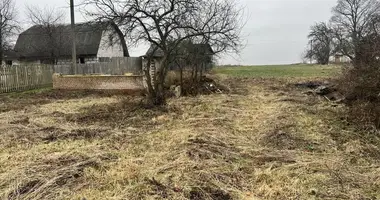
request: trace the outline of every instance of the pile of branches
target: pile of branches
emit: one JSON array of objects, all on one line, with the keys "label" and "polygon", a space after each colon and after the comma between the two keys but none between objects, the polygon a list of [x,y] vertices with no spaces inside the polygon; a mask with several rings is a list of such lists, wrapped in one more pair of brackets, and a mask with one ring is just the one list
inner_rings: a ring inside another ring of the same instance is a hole
[{"label": "pile of branches", "polygon": [[181,96],[192,96],[201,95],[220,94],[224,94],[229,92],[229,90],[224,86],[218,83],[218,82],[211,78],[205,76],[201,76],[200,80],[195,81],[190,78],[188,79],[183,79],[182,86],[182,88],[180,83],[171,86],[170,92],[174,92],[175,88],[181,87],[180,88],[181,92]]}]

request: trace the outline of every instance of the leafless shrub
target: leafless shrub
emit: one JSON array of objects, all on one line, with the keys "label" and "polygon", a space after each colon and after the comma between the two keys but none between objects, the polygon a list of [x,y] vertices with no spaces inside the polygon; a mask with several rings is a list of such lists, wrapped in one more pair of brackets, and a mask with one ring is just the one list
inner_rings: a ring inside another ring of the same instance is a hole
[{"label": "leafless shrub", "polygon": [[341,79],[341,89],[346,96],[346,100],[350,108],[349,113],[350,118],[354,119],[365,125],[373,124],[377,127],[380,127],[380,68],[379,53],[380,41],[378,36],[373,37],[368,37],[364,40],[362,40],[360,48],[358,48],[357,53],[356,61],[353,66],[349,66],[345,68],[344,73]]},{"label": "leafless shrub", "polygon": [[[237,51],[241,45],[240,32],[243,26],[242,21],[242,10],[238,8],[237,3],[232,0],[190,0],[186,1],[180,0],[163,0],[155,1],[145,0],[141,1],[131,0],[122,1],[102,0],[86,0],[82,3],[87,6],[93,6],[95,11],[88,12],[87,14],[95,19],[102,20],[106,19],[115,21],[120,28],[129,38],[134,43],[145,43],[152,44],[154,47],[147,57],[147,64],[144,68],[144,73],[147,80],[148,95],[150,103],[157,105],[165,103],[165,78],[169,70],[169,66],[173,63],[177,55],[175,53],[186,40],[192,40],[201,43],[205,41],[214,47],[214,52],[220,52]],[[153,56],[157,50],[162,50],[161,66],[154,70],[155,72],[151,73],[151,64],[153,61]]]},{"label": "leafless shrub", "polygon": [[3,60],[4,54],[4,50],[12,49],[11,48],[12,44],[12,40],[14,36],[20,29],[19,23],[17,21],[17,11],[15,7],[15,1],[11,0],[0,0],[0,64]]}]

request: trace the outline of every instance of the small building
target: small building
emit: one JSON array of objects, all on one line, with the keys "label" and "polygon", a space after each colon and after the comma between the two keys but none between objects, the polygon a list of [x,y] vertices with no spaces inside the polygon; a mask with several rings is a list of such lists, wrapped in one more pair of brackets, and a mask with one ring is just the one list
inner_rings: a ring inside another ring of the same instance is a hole
[{"label": "small building", "polygon": [[346,56],[341,53],[337,53],[332,56],[330,56],[329,61],[330,63],[337,64],[350,63],[351,61],[351,59],[347,56]]},{"label": "small building", "polygon": [[[72,47],[73,39],[71,33],[71,29],[70,25],[58,25],[54,27],[48,27],[40,25],[35,25],[20,34],[16,43],[14,50],[14,52],[18,54],[18,64],[70,64],[72,61]],[[120,39],[117,39],[110,45],[110,37],[113,32],[112,26],[110,26],[105,23],[83,23],[81,24],[77,24],[75,28],[76,35],[75,39],[76,43],[77,63],[86,64],[84,63],[104,62],[113,57],[123,57],[124,55],[123,46]]]},{"label": "small building", "polygon": [[[212,68],[212,64],[214,52],[209,44],[196,44],[184,42],[171,52],[175,57],[175,61],[169,62],[169,70],[179,70],[193,69],[196,64],[199,70],[203,72]],[[158,69],[162,67],[164,55],[164,51],[156,46],[152,44],[146,53],[143,57],[143,70],[147,69],[148,63],[148,58],[152,58],[149,70],[149,74],[152,76],[157,73]],[[155,85],[155,81],[153,78],[151,81],[152,85]],[[146,81],[144,78],[144,82]]]},{"label": "small building", "polygon": [[195,55],[195,59],[200,60],[203,68],[204,68],[205,71],[207,71],[211,69],[213,64],[214,58],[215,53],[212,48],[209,44],[193,44],[192,47],[191,52]]},{"label": "small building", "polygon": [[6,65],[10,66],[15,65],[19,65],[20,63],[20,54],[16,52],[13,50],[5,50],[3,54],[2,65]]},{"label": "small building", "polygon": [[[176,60],[182,65],[181,67],[185,68],[191,65],[196,64],[200,65],[206,70],[211,69],[213,60],[214,52],[212,48],[209,44],[189,44],[187,45],[180,45],[174,53],[177,58]],[[162,60],[164,56],[164,53],[162,49],[155,47],[157,46],[152,44],[144,56],[145,60],[142,65],[146,66],[147,62],[147,58],[152,57],[153,59],[151,65],[156,68],[162,66]],[[177,64],[171,63],[169,67],[170,70],[174,70],[179,67]]]}]

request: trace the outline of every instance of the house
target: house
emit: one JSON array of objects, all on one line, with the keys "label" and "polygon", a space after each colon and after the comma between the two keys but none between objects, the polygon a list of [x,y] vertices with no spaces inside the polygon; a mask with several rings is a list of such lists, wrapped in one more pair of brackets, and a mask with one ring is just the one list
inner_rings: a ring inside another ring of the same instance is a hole
[{"label": "house", "polygon": [[205,71],[207,71],[211,69],[213,64],[214,58],[215,53],[212,48],[209,44],[193,44],[191,47],[191,51],[189,51],[195,55],[195,59],[200,60],[202,63],[202,67],[203,67]]},{"label": "house", "polygon": [[[72,61],[72,38],[70,25],[59,25],[48,28],[46,26],[36,25],[31,27],[19,35],[18,39],[15,46],[14,51],[18,54],[17,58],[13,58],[13,62],[17,60],[19,64],[70,64]],[[80,24],[77,24],[75,28],[76,35],[75,39],[76,43],[77,62],[82,64],[86,63],[103,62],[110,60],[113,57],[124,57],[123,45],[120,43],[121,39],[116,39],[111,46],[110,43],[111,33],[113,33],[113,27],[108,25],[105,23],[84,23]]]},{"label": "house", "polygon": [[341,53],[337,53],[332,56],[330,56],[329,61],[331,63],[337,64],[350,63],[351,61],[351,59],[347,56],[346,56]]},{"label": "house", "polygon": [[[193,69],[196,64],[199,70],[204,71],[211,69],[214,52],[209,44],[196,44],[184,42],[171,52],[171,55],[175,54],[175,62],[169,62],[169,70],[174,70],[181,69],[181,70],[188,68]],[[164,51],[156,46],[157,45],[152,44],[146,53],[143,57],[143,69],[147,69],[148,61],[149,57],[152,59],[150,64],[149,73],[151,77],[153,74],[157,74],[157,69],[162,67],[164,56]],[[155,79],[151,79],[151,83],[154,87],[155,83]],[[144,78],[144,82],[146,81]]]},{"label": "house", "polygon": [[2,65],[19,65],[20,63],[20,57],[19,53],[18,53],[13,50],[5,50],[3,53]]},{"label": "house", "polygon": [[[206,70],[211,69],[213,58],[214,52],[212,48],[209,44],[194,44],[190,43],[181,45],[172,53],[176,54],[176,60],[182,64],[185,69],[187,66],[196,64],[202,66]],[[164,53],[162,49],[155,47],[157,46],[152,44],[144,56],[143,55],[144,60],[143,65],[145,66],[147,63],[147,58],[152,57],[152,65],[156,68],[161,66],[163,61]],[[170,70],[174,70],[179,67],[177,64],[171,63],[169,67]]]}]

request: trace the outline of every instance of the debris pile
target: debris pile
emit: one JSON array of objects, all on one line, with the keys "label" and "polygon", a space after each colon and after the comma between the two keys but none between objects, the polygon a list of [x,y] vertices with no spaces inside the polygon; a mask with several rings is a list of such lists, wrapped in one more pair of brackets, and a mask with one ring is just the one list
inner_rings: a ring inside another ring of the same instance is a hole
[{"label": "debris pile", "polygon": [[214,80],[208,77],[204,76],[203,76],[200,81],[195,82],[191,80],[184,80],[183,87],[183,89],[181,86],[177,85],[172,85],[170,88],[170,92],[172,95],[177,97],[190,95],[191,96],[202,94],[215,94],[213,93],[221,94],[225,93],[229,90],[227,88],[219,84]]},{"label": "debris pile", "polygon": [[205,76],[203,76],[200,81],[197,87],[198,93],[201,94],[208,94],[217,93],[221,94],[227,92],[227,89],[223,86],[217,83],[215,80]]},{"label": "debris pile", "polygon": [[329,82],[325,81],[326,82],[314,81],[309,81],[305,82],[297,83],[294,85],[299,88],[309,89],[308,91],[304,92],[305,94],[324,97],[328,100],[330,101],[341,102],[344,100],[344,96],[340,93],[335,85]]}]

